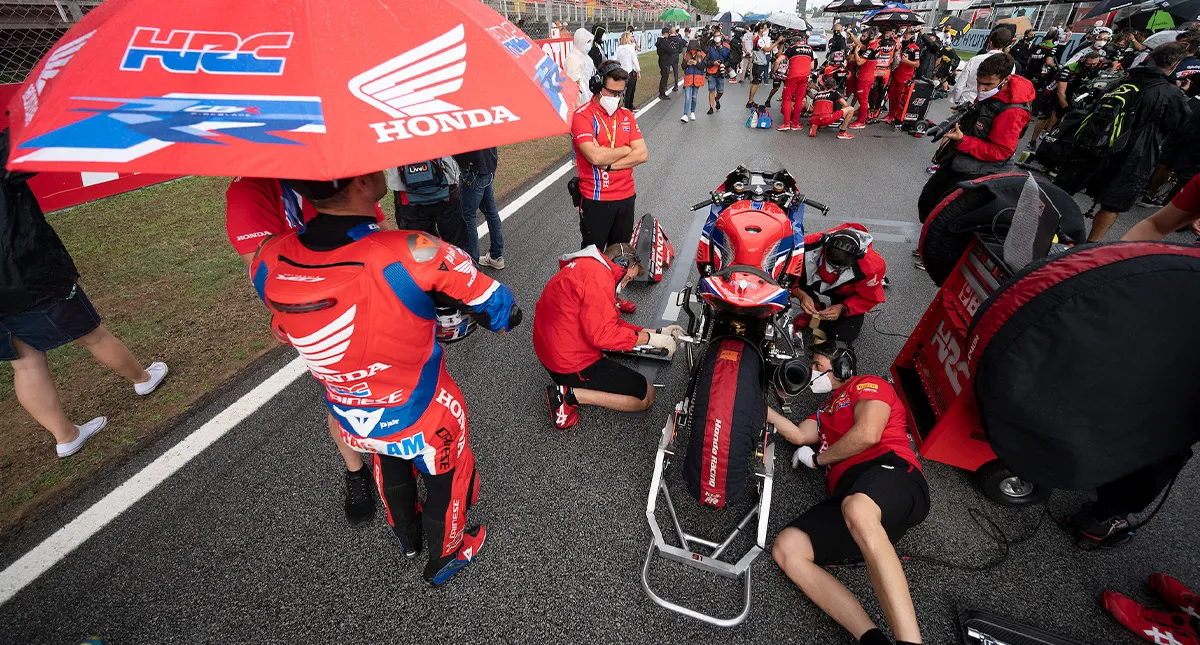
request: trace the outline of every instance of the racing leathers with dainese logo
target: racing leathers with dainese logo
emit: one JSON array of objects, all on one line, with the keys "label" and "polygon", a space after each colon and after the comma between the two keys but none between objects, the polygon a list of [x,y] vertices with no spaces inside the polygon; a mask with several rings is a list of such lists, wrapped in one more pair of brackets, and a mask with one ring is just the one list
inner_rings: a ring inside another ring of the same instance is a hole
[{"label": "racing leathers with dainese logo", "polygon": [[[472,560],[487,534],[483,527],[467,530],[467,509],[477,499],[479,483],[469,442],[465,399],[445,368],[442,348],[435,340],[435,303],[454,305],[469,311],[482,326],[504,333],[520,322],[521,314],[508,288],[480,273],[466,253],[422,231],[380,231],[368,206],[387,192],[383,172],[329,182],[294,181],[292,185],[320,211],[305,228],[271,237],[260,250],[250,270],[254,285],[273,315],[271,324],[277,337],[296,348],[314,376],[325,388],[325,403],[341,425],[343,440],[357,451],[374,455],[374,474],[393,533],[410,559],[421,551],[422,524],[430,555],[423,577],[439,585]],[[428,497],[418,506],[416,473],[424,480]]]}]

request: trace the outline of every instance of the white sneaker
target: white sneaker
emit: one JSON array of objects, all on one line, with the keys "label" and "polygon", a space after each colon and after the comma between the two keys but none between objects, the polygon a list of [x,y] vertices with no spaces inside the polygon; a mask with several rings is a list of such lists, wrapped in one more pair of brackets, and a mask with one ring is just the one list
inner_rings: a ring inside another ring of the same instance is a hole
[{"label": "white sneaker", "polygon": [[697,119],[696,114],[695,112],[691,112],[690,115],[690,119],[691,121],[695,121]]},{"label": "white sneaker", "polygon": [[685,123],[689,122],[689,119],[687,114],[683,114],[680,120]]},{"label": "white sneaker", "polygon": [[135,392],[139,395],[147,395],[153,392],[165,378],[168,373],[168,366],[162,362],[154,362],[146,370],[150,375],[150,379],[146,382],[134,384]]},{"label": "white sneaker", "polygon": [[503,257],[491,258],[490,253],[486,253],[480,257],[479,264],[482,266],[488,267],[499,270],[503,270],[507,266]]},{"label": "white sneaker", "polygon": [[87,441],[107,424],[107,417],[101,416],[90,421],[82,426],[76,426],[80,435],[73,441],[63,444],[61,443],[56,445],[57,457],[64,458],[73,455],[80,451]]}]

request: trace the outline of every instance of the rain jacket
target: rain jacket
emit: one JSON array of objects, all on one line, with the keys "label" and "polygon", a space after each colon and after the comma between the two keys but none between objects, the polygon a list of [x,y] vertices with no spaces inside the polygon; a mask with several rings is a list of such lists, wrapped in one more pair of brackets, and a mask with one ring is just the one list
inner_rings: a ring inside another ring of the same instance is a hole
[{"label": "rain jacket", "polygon": [[559,261],[560,271],[550,279],[536,305],[532,334],[535,353],[543,365],[552,372],[566,374],[579,372],[599,360],[603,351],[624,351],[632,349],[642,328],[621,320],[615,307],[615,289],[625,275],[625,269],[612,263],[593,244],[579,251],[562,256]]},{"label": "rain jacket", "polygon": [[1023,131],[1031,119],[1031,114],[1027,106],[1036,96],[1036,92],[1031,82],[1023,77],[1016,75],[1009,75],[1007,86],[990,100],[1010,105],[1025,105],[1025,109],[1009,109],[999,112],[992,121],[990,130],[981,136],[972,136],[972,130],[963,124],[965,135],[957,145],[957,151],[984,162],[1005,163],[1012,157],[1015,152]]},{"label": "rain jacket", "polygon": [[595,73],[595,66],[588,54],[593,38],[590,32],[582,27],[574,31],[573,44],[564,61],[564,70],[569,78],[577,84],[579,91],[576,107],[586,104],[592,97],[588,82]]}]

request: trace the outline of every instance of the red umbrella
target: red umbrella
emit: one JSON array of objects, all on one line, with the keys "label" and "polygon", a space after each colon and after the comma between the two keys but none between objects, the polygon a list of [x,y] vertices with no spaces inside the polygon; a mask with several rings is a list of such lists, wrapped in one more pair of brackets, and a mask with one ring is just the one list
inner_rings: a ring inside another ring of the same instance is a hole
[{"label": "red umbrella", "polygon": [[10,170],[87,171],[260,176],[318,179],[346,177],[415,161],[568,132],[576,89],[550,57],[508,21],[477,0],[195,0],[183,3],[154,0],[109,0],[90,12],[49,51],[11,102]]}]

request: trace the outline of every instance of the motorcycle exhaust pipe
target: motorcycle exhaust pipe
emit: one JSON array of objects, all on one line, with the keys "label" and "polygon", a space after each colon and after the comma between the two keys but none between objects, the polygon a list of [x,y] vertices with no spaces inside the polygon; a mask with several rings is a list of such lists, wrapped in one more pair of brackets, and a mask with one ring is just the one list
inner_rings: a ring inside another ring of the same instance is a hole
[{"label": "motorcycle exhaust pipe", "polygon": [[778,393],[783,397],[793,397],[799,394],[809,386],[811,374],[811,364],[807,358],[793,358],[783,362],[777,367],[774,374],[774,383]]}]

